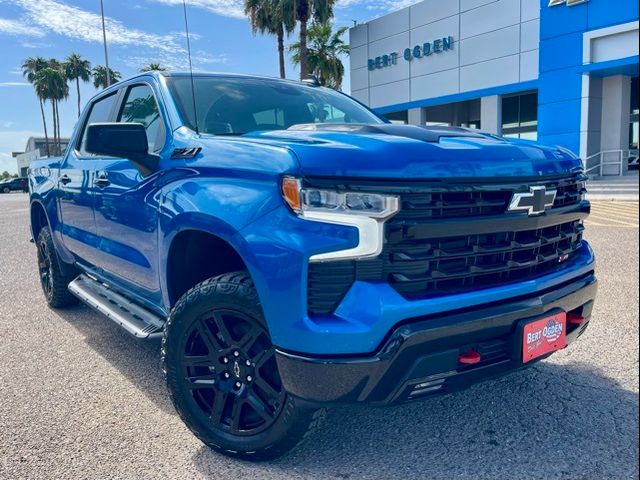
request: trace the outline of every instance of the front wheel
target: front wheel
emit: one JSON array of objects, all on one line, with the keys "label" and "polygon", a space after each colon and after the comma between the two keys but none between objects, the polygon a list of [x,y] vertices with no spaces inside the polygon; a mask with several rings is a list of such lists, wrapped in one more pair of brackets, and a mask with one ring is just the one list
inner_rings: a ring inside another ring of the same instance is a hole
[{"label": "front wheel", "polygon": [[275,357],[275,349],[271,342],[253,283],[247,272],[234,272],[209,279],[195,286],[180,299],[173,310],[165,327],[162,348],[163,367],[174,406],[185,423],[199,439],[212,448],[227,455],[255,461],[272,459],[285,453],[298,443],[318,424],[323,412],[302,407],[284,388],[281,382]]},{"label": "front wheel", "polygon": [[10,193],[10,191],[11,191],[9,187],[4,187],[2,191],[4,192],[2,193]]}]

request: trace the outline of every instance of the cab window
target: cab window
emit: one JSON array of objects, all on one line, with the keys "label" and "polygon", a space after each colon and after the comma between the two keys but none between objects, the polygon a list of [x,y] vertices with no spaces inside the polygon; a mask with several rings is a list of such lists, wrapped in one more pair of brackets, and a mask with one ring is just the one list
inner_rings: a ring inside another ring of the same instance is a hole
[{"label": "cab window", "polygon": [[117,121],[131,123],[139,123],[143,125],[146,131],[149,147],[149,152],[157,152],[162,148],[165,138],[164,129],[158,106],[152,91],[150,87],[146,85],[136,85],[129,88],[126,98]]}]

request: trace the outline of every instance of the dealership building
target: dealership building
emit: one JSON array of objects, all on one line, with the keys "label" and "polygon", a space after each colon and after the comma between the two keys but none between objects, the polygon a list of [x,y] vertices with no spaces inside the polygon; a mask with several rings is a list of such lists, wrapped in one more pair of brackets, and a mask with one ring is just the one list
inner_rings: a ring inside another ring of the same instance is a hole
[{"label": "dealership building", "polygon": [[477,128],[487,132],[563,146],[581,155],[592,173],[615,174],[626,172],[630,158],[638,158],[638,0],[424,0],[419,3],[352,28],[350,32],[351,62],[351,95],[393,121],[419,125],[447,125]]}]

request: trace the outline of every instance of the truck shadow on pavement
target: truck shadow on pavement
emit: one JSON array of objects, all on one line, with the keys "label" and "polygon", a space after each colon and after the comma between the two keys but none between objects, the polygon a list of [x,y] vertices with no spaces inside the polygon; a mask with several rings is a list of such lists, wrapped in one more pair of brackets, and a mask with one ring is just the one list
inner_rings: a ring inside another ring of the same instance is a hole
[{"label": "truck shadow on pavement", "polygon": [[[291,453],[271,463],[254,464],[228,459],[229,466],[241,462],[244,471],[253,471],[258,479],[265,470],[293,478],[379,479],[406,478],[541,478],[637,478],[638,395],[592,367],[583,363],[558,364],[556,359],[549,359],[529,368],[499,379],[478,384],[464,391],[413,403],[382,409],[363,406],[350,406],[331,409],[322,427]],[[175,414],[166,390],[159,363],[159,341],[139,341],[86,307],[80,306],[58,314],[81,332],[90,346],[166,413]],[[216,478],[220,465],[220,456],[204,445],[193,455],[194,465],[203,476]]]},{"label": "truck shadow on pavement", "polygon": [[137,339],[108,319],[100,314],[83,305],[67,309],[55,311],[61,318],[70,324],[80,332],[89,346],[114,367],[134,385],[159,408],[166,413],[176,414],[168,395],[160,364],[160,340],[143,340]]},{"label": "truck shadow on pavement", "polygon": [[[323,427],[296,450],[269,465],[269,469],[282,472],[283,477],[357,479],[467,478],[471,479],[592,478],[637,478],[637,427],[638,395],[625,389],[596,370],[582,364],[558,365],[547,361],[500,379],[479,384],[465,391],[387,409],[358,406],[331,409]],[[204,476],[215,478],[215,453],[203,446],[194,457],[194,462]],[[255,479],[265,466],[255,465]]]}]

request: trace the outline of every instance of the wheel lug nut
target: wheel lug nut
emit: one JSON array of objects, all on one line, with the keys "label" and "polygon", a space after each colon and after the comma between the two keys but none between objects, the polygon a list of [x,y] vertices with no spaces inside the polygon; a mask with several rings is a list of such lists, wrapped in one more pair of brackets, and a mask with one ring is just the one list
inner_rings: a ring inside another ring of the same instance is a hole
[{"label": "wheel lug nut", "polygon": [[240,352],[236,350],[236,351],[233,352],[233,354],[235,357],[239,357],[240,353]]},{"label": "wheel lug nut", "polygon": [[230,376],[228,372],[224,372],[223,377],[226,379],[228,379]]},{"label": "wheel lug nut", "polygon": [[247,381],[250,382],[252,381],[252,376],[250,375],[249,374],[246,378]]},{"label": "wheel lug nut", "polygon": [[246,365],[247,366],[251,366],[251,362],[248,360],[247,359],[245,363]]},{"label": "wheel lug nut", "polygon": [[226,357],[223,357],[222,359],[222,363],[227,364],[229,361],[230,360]]},{"label": "wheel lug nut", "polygon": [[241,387],[241,383],[240,382],[236,382],[235,385],[236,388],[240,388]]}]

